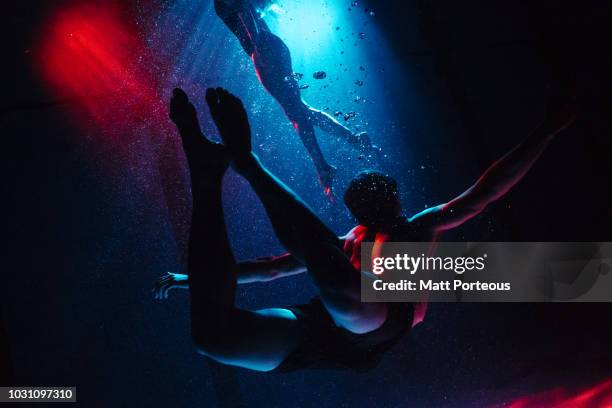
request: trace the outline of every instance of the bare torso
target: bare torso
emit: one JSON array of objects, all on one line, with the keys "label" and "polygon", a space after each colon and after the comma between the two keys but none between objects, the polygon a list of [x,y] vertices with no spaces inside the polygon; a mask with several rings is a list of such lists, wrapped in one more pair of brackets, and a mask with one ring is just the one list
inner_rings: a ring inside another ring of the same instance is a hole
[{"label": "bare torso", "polygon": [[[372,229],[365,226],[359,225],[354,228],[343,237],[343,250],[356,270],[361,270],[361,244],[365,242],[383,243],[386,242],[430,242],[434,243],[436,239],[436,234],[420,225],[417,220],[411,222],[406,220],[389,233],[377,232]],[[423,321],[427,310],[427,302],[415,303],[413,326]]]}]

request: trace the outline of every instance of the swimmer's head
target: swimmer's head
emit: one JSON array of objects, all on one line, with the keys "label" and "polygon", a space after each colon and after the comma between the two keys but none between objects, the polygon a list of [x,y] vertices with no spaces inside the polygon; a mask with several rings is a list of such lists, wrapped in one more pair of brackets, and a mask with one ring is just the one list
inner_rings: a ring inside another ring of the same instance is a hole
[{"label": "swimmer's head", "polygon": [[359,173],[350,183],[344,195],[344,202],[353,215],[361,225],[376,228],[384,228],[391,225],[396,222],[401,213],[401,202],[400,204],[397,182],[391,177],[378,171],[367,170]]}]

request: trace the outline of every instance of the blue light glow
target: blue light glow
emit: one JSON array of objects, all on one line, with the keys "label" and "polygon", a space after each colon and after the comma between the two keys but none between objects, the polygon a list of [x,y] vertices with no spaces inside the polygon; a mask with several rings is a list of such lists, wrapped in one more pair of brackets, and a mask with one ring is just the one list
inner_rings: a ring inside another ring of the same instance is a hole
[{"label": "blue light glow", "polygon": [[334,22],[341,19],[337,14],[338,8],[330,6],[333,2],[328,1],[306,0],[285,1],[272,3],[263,12],[264,18],[274,33],[281,37],[293,52],[294,63],[301,65],[303,61],[326,58],[332,46],[335,34]]},{"label": "blue light glow", "polygon": [[[353,131],[367,130],[374,142],[380,145],[391,156],[383,163],[372,163],[360,158],[358,153],[344,143],[317,129],[317,137],[328,160],[338,168],[336,194],[341,196],[348,181],[360,170],[372,167],[394,172],[408,163],[408,153],[403,147],[407,144],[390,98],[390,90],[409,89],[400,67],[376,25],[376,16],[346,0],[277,0],[261,11],[270,29],[284,41],[291,51],[294,71],[302,74],[302,98],[312,106],[335,115]],[[238,41],[215,13],[213,1],[173,0],[160,12],[148,38],[150,47],[170,62],[170,69],[163,73],[168,95],[175,86],[182,86],[194,99],[205,133],[213,136],[216,131],[210,120],[203,98],[205,87],[224,86],[242,98],[251,120],[255,151],[269,168],[308,202],[329,225],[340,233],[351,228],[353,220],[341,203],[335,207],[330,206],[322,192],[312,163],[289,121],[280,107],[257,80],[251,59],[245,54]],[[226,180],[227,189],[231,191],[226,200],[229,229],[244,230],[247,218],[250,231],[262,231],[261,247],[278,247],[274,236],[268,228],[265,213],[244,181],[230,175]],[[255,249],[247,238],[236,246],[239,255],[253,256]],[[315,80],[313,73],[324,70],[325,78]]]}]

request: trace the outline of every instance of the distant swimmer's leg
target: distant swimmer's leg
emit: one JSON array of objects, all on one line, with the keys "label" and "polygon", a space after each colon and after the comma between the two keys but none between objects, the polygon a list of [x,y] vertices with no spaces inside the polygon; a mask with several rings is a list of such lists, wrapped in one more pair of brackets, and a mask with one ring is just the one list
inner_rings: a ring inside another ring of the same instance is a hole
[{"label": "distant swimmer's leg", "polygon": [[251,9],[250,5],[242,4],[246,2],[232,0],[215,0],[214,3],[215,11],[218,16],[232,32],[236,36],[245,52],[250,56],[253,54],[255,47],[253,43],[254,39],[253,34],[251,31],[253,27],[247,25],[244,23],[249,23],[253,20],[248,15]]},{"label": "distant swimmer's leg", "polygon": [[378,158],[381,156],[381,149],[372,143],[367,133],[368,132],[359,132],[355,133],[342,124],[329,114],[311,107],[309,107],[309,113],[313,123],[324,131],[333,135],[339,139],[348,142],[350,145],[364,154]]},{"label": "distant swimmer's leg", "polygon": [[339,239],[307,206],[298,196],[263,167],[257,158],[251,151],[250,128],[246,114],[240,100],[221,88],[207,91],[207,99],[213,118],[230,153],[236,170],[247,179],[263,203],[278,238],[288,251],[307,266],[309,272],[319,289],[323,302],[334,318],[337,324],[349,330],[360,333],[369,331],[378,327],[384,322],[386,315],[386,305],[381,303],[360,303],[360,271],[353,268],[350,262],[342,252]]},{"label": "distant swimmer's leg", "polygon": [[314,163],[320,182],[324,189],[325,194],[332,199],[332,186],[336,169],[327,162],[318,142],[308,108],[301,100],[299,85],[293,76],[291,57],[290,51],[284,42],[277,36],[266,31],[261,31],[255,45],[255,51],[253,55],[253,61],[259,80],[265,88],[277,101],[292,124],[307,151]]},{"label": "distant swimmer's leg", "polygon": [[259,34],[263,31],[269,32],[269,28],[260,15],[249,1],[237,0],[215,0],[214,5],[216,14],[234,34],[240,43],[247,55],[252,56],[258,46],[259,38]]},{"label": "distant swimmer's leg", "polygon": [[308,115],[305,113],[290,114],[290,119],[307,151],[312,159],[318,174],[320,182],[324,189],[325,194],[330,197],[332,196],[332,186],[336,172],[336,168],[329,164],[325,158],[322,152],[316,136],[314,127]]},{"label": "distant swimmer's leg", "polygon": [[236,283],[236,263],[228,239],[222,205],[222,179],[228,166],[228,156],[223,146],[209,141],[201,133],[195,109],[182,90],[176,89],[171,102],[170,115],[180,132],[191,173],[193,201],[193,211],[188,252],[188,269],[191,300],[191,317],[192,335],[197,349],[203,354],[223,363],[261,371],[268,371],[277,367],[294,348],[298,338],[298,330],[294,315],[286,309],[270,309],[254,312],[238,309],[234,306]]}]

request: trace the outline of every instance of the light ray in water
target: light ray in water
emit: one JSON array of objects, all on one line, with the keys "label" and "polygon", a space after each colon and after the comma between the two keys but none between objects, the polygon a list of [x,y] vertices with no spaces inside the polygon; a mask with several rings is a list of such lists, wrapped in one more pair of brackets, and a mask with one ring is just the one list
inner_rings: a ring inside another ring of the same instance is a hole
[{"label": "light ray in water", "polygon": [[[347,182],[360,170],[375,167],[400,177],[409,160],[409,152],[403,148],[407,142],[389,92],[407,88],[405,75],[378,28],[376,17],[354,2],[335,0],[278,0],[262,8],[261,12],[270,29],[286,43],[292,53],[293,69],[298,74],[304,100],[313,107],[326,111],[355,131],[365,130],[390,156],[382,162],[368,160],[343,142],[317,129],[317,137],[325,155],[339,169],[334,187],[337,196],[341,197]],[[268,167],[308,202],[319,215],[335,230],[342,234],[352,226],[354,221],[339,199],[335,206],[331,206],[322,192],[311,160],[278,103],[268,94],[258,80],[251,60],[241,47],[239,42],[216,14],[213,1],[174,0],[152,13],[139,13],[144,16],[141,25],[149,30],[144,37],[150,50],[164,65],[158,75],[162,94],[168,95],[174,87],[181,86],[190,94],[199,112],[203,130],[214,138],[216,131],[207,112],[203,96],[207,86],[224,86],[242,99],[249,113],[253,132],[254,149]],[[230,175],[225,182],[228,226],[249,236],[255,231],[261,232],[262,243],[255,245],[241,234],[232,234],[239,256],[252,256],[257,247],[280,247],[268,226],[267,218],[257,199],[242,180]],[[247,230],[243,219],[250,220]]]}]

